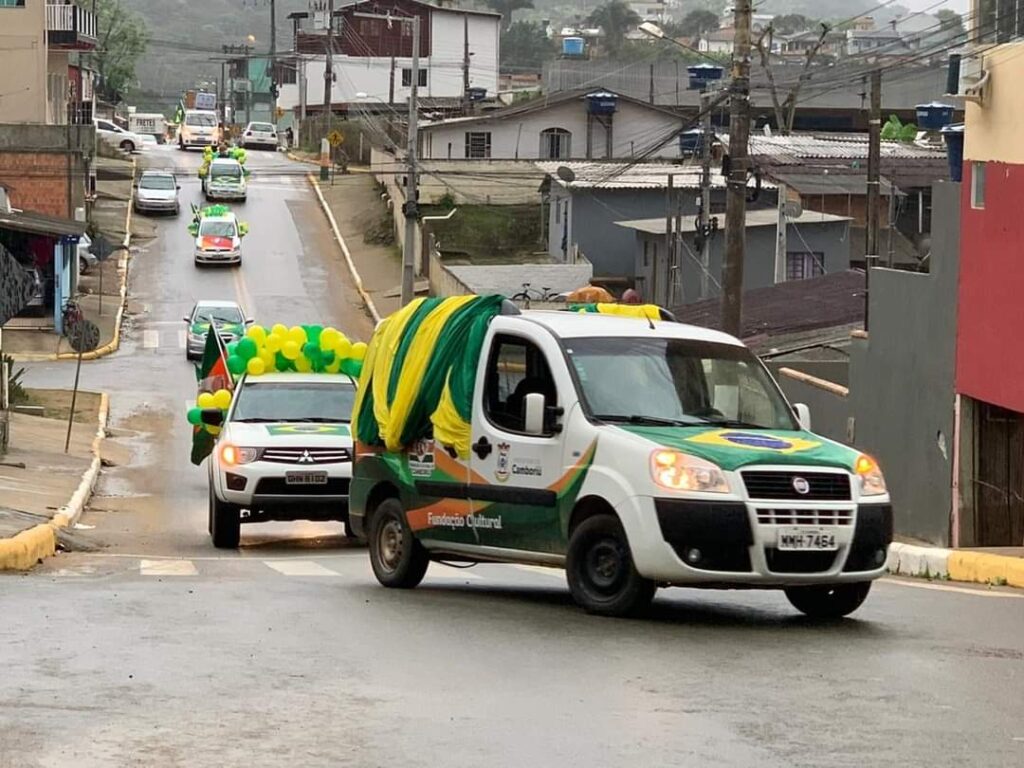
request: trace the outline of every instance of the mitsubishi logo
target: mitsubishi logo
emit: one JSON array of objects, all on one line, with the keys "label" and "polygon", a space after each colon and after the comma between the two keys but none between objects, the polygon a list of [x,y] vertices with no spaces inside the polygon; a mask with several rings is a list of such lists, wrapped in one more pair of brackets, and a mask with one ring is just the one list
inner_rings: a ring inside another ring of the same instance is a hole
[{"label": "mitsubishi logo", "polygon": [[310,454],[308,450],[304,450],[300,457],[298,459],[298,463],[314,463],[314,459]]},{"label": "mitsubishi logo", "polygon": [[792,485],[795,492],[801,495],[806,495],[810,490],[810,484],[806,478],[797,476],[793,478]]}]

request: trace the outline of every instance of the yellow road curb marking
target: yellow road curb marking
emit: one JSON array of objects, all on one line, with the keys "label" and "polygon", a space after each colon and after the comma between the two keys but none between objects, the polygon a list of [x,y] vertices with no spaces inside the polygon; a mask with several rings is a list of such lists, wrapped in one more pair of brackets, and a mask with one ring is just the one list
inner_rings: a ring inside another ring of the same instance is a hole
[{"label": "yellow road curb marking", "polygon": [[956,551],[950,555],[948,562],[949,577],[953,580],[980,583],[986,583],[1016,587],[1024,587],[1024,559],[978,552]]}]

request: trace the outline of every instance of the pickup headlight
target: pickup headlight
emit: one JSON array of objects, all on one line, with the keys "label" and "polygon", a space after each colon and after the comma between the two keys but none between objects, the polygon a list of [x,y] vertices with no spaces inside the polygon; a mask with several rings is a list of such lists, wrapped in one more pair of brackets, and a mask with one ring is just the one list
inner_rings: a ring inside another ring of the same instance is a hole
[{"label": "pickup headlight", "polygon": [[709,461],[677,451],[667,450],[657,450],[651,454],[651,466],[652,478],[657,485],[670,490],[728,493],[730,489],[723,473],[719,467]]},{"label": "pickup headlight", "polygon": [[224,465],[231,466],[242,465],[256,461],[259,455],[259,449],[252,447],[240,447],[229,443],[221,446],[221,458]]},{"label": "pickup headlight", "polygon": [[860,479],[861,487],[861,496],[881,495],[887,493],[887,487],[881,470],[876,461],[866,454],[860,454],[855,463],[855,472]]}]

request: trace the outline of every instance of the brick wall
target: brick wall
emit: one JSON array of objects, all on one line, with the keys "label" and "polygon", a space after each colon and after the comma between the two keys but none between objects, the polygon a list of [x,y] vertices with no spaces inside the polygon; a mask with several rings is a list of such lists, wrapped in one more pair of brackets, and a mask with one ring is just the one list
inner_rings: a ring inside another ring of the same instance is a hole
[{"label": "brick wall", "polygon": [[73,208],[81,205],[84,192],[84,169],[79,156],[73,157],[71,165],[72,187],[72,205],[69,211],[67,177],[68,168],[66,157],[63,153],[0,151],[0,183],[7,187],[11,206],[28,211],[69,218],[73,217]]}]

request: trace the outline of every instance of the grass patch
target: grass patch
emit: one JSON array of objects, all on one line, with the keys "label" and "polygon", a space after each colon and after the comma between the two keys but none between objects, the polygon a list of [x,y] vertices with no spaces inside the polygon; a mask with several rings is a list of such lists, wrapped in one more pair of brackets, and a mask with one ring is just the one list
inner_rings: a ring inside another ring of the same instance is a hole
[{"label": "grass patch", "polygon": [[[69,416],[72,394],[72,390],[56,389],[34,389],[30,388],[25,390],[27,398],[20,404],[30,406],[43,407],[43,412],[22,412],[30,415],[41,416],[45,418],[66,420]],[[79,391],[75,405],[75,423],[96,423],[100,405],[101,395],[97,393]]]},{"label": "grass patch", "polygon": [[[530,256],[543,249],[539,205],[510,205],[506,206],[461,205],[450,219],[430,222],[430,229],[439,241],[442,252],[456,258],[463,254],[473,264],[506,263]],[[442,215],[451,209],[445,205],[422,207],[423,215]]]}]

